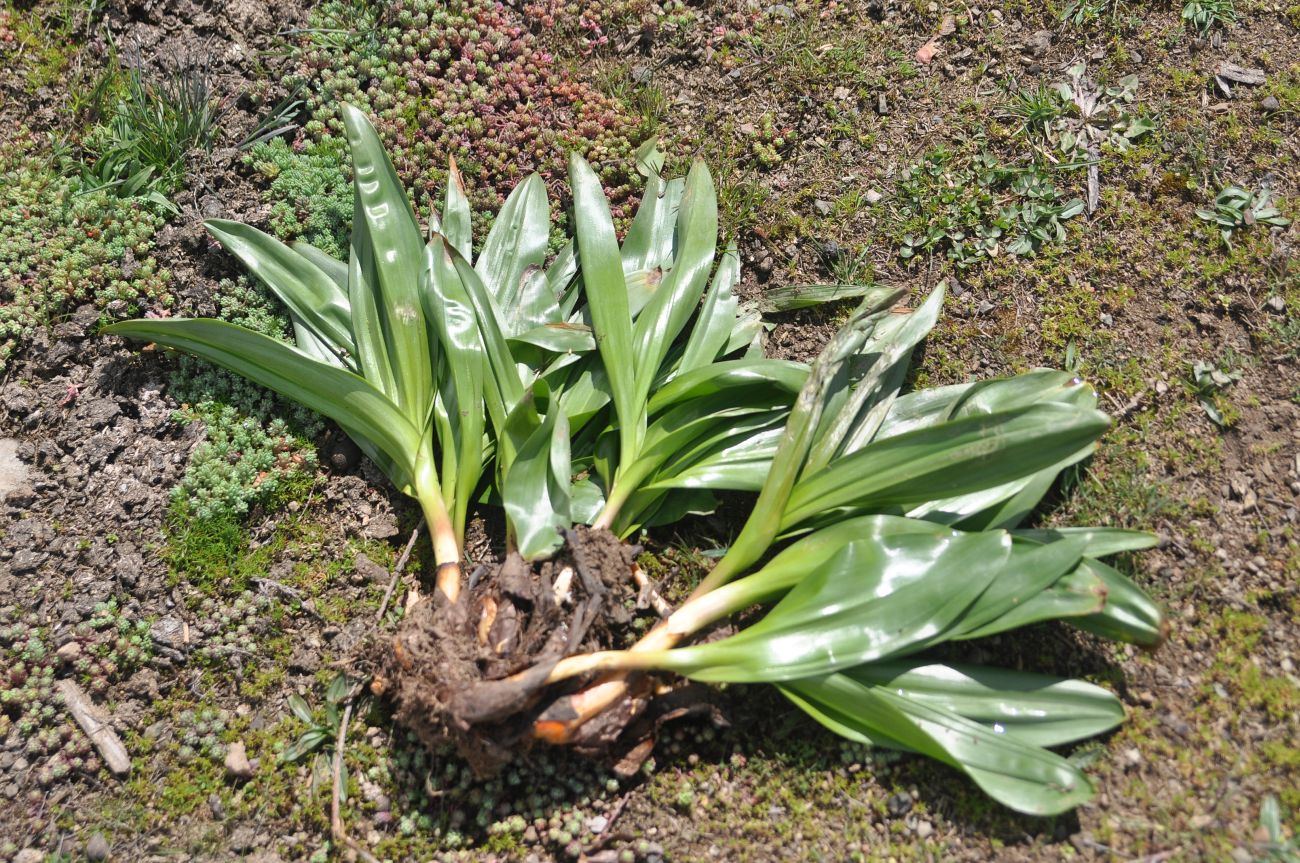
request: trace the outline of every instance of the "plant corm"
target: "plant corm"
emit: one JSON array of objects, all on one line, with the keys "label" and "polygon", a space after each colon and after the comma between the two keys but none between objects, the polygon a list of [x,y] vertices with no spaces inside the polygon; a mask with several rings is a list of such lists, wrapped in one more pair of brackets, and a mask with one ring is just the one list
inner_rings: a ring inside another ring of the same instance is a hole
[{"label": "plant corm", "polygon": [[[899,305],[901,291],[863,288],[858,309],[812,365],[762,357],[760,320],[732,294],[740,273],[734,247],[719,252],[716,198],[709,171],[698,161],[684,179],[662,179],[662,159],[651,145],[638,153],[647,188],[621,245],[599,179],[582,158],[571,158],[574,240],[544,267],[549,216],[543,183],[530,177],[511,194],[480,249],[471,249],[470,215],[456,171],[427,243],[368,122],[355,109],[344,110],[354,163],[358,215],[347,264],[224,221],[209,228],[285,300],[296,327],[297,348],[214,320],[149,320],[116,324],[108,331],[193,352],[307,404],[337,421],[404,491],[419,499],[433,532],[439,588],[410,608],[371,687],[394,700],[397,718],[430,742],[454,741],[477,770],[497,769],[535,739],[597,752],[625,749],[643,758],[666,692],[678,680],[772,684],[815,721],[853,740],[922,753],[961,769],[996,800],[1019,811],[1050,815],[1089,800],[1093,788],[1080,767],[1047,749],[1106,731],[1124,718],[1121,702],[1097,685],[948,661],[952,644],[1058,618],[1104,638],[1154,647],[1162,638],[1161,612],[1134,583],[1100,558],[1152,545],[1150,535],[1106,528],[1022,528],[1061,470],[1087,457],[1108,425],[1091,388],[1068,373],[1040,370],[1010,378],[902,392],[911,353],[938,320],[942,286],[912,311]],[[662,619],[629,611],[653,588],[625,539],[716,506],[723,491],[757,495],[742,529],[686,601]],[[468,588],[460,582],[464,524],[471,500],[500,503],[507,519],[503,561]],[[707,628],[759,605],[767,612],[722,638],[700,639]]]}]

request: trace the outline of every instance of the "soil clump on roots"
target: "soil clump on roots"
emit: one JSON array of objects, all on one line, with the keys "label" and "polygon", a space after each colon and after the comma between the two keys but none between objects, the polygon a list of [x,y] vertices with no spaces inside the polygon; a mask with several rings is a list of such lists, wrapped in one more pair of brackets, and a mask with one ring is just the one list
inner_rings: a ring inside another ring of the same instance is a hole
[{"label": "soil clump on roots", "polygon": [[[532,743],[534,722],[546,709],[557,690],[545,682],[558,660],[575,653],[628,647],[639,634],[634,624],[638,617],[655,614],[632,578],[639,548],[625,544],[608,531],[582,527],[565,532],[566,544],[554,558],[531,566],[515,553],[487,573],[477,572],[455,603],[439,591],[427,595],[411,607],[381,659],[379,685],[395,706],[395,718],[435,749],[451,742],[479,775],[492,775]],[[632,721],[642,715],[649,701],[642,686],[587,726],[574,748],[589,754],[608,753]]]}]

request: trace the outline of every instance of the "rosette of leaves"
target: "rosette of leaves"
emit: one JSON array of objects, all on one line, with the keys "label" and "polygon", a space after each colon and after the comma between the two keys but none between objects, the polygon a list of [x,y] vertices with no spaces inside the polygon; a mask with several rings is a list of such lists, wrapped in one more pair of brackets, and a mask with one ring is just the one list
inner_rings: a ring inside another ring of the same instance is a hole
[{"label": "rosette of leaves", "polygon": [[[811,366],[761,356],[759,319],[732,294],[740,273],[734,247],[719,253],[716,196],[708,170],[698,161],[685,178],[665,180],[653,147],[638,154],[647,189],[621,244],[598,178],[581,157],[570,158],[574,238],[547,266],[548,205],[542,181],[532,176],[513,192],[475,255],[465,191],[453,166],[444,205],[424,236],[369,123],[354,109],[343,109],[356,170],[356,216],[347,264],[305,246],[289,248],[243,225],[210,223],[217,238],[283,298],[295,325],[296,347],[213,321],[163,320],[119,323],[108,331],[196,353],[302,402],[337,421],[403,491],[419,499],[433,534],[440,592],[421,603],[446,615],[409,613],[394,645],[395,668],[412,672],[410,647],[469,659],[462,665],[495,676],[442,680],[427,711],[403,704],[398,716],[427,715],[467,691],[479,692],[479,718],[453,714],[447,726],[505,722],[555,744],[581,740],[591,719],[624,706],[633,677],[647,670],[712,682],[771,683],[819,723],[854,740],[919,752],[956,766],[999,802],[1027,813],[1057,813],[1088,799],[1092,788],[1079,767],[1046,749],[1099,733],[1120,722],[1124,709],[1110,693],[1087,683],[947,662],[936,648],[1058,618],[1103,637],[1153,646],[1161,639],[1161,613],[1128,578],[1099,559],[1152,544],[1149,535],[1101,528],[1039,530],[1022,528],[1061,470],[1087,456],[1108,424],[1090,387],[1068,374],[1042,370],[1006,379],[903,392],[911,352],[938,320],[942,286],[913,311],[898,306],[901,291],[866,287],[860,307]],[[538,563],[564,552],[571,526],[584,523],[624,537],[714,506],[721,489],[757,494],[745,526],[688,601],[629,650],[584,652],[548,588],[532,594],[534,618],[556,630],[526,668],[491,636],[498,606],[481,588],[462,594],[459,568],[470,501],[495,500],[506,511],[508,560]],[[708,626],[757,605],[770,607],[758,621],[720,640],[689,643]]]}]

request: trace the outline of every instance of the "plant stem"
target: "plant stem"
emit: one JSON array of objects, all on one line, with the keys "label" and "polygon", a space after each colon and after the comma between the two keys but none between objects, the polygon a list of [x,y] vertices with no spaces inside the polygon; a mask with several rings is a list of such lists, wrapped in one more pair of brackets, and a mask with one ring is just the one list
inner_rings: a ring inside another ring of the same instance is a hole
[{"label": "plant stem", "polygon": [[436,586],[453,604],[459,600],[461,577],[461,545],[458,533],[444,502],[433,465],[433,457],[431,453],[418,460],[414,482],[415,489],[428,525],[437,568]]}]

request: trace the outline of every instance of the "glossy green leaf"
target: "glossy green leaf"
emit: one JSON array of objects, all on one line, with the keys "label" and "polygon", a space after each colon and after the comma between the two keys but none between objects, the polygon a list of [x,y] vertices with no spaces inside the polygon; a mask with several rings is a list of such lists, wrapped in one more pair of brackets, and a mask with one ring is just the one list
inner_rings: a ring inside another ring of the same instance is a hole
[{"label": "glossy green leaf", "polygon": [[[540,176],[532,174],[513,189],[494,221],[474,266],[497,309],[512,310],[520,306],[524,274],[531,268],[540,268],[544,261],[549,238],[550,216],[545,187]],[[499,319],[504,330],[511,332],[504,319]]]},{"label": "glossy green leaf", "polygon": [[678,212],[675,255],[671,269],[634,324],[633,342],[635,346],[637,399],[647,398],[673,343],[696,311],[712,268],[717,242],[717,204],[711,176],[701,160],[697,160],[689,172]]},{"label": "glossy green leaf", "polygon": [[208,220],[204,225],[226,250],[238,257],[248,270],[273,291],[289,310],[294,318],[303,322],[328,345],[336,346],[350,355],[355,352],[351,330],[351,314],[345,290],[341,290],[333,279],[313,262],[273,237],[244,224],[225,220]]},{"label": "glossy green leaf", "polygon": [[780,528],[788,529],[826,511],[847,506],[863,507],[912,506],[941,497],[973,492],[1035,473],[1090,444],[1106,430],[1110,420],[1098,411],[1045,402],[992,415],[969,416],[879,440],[800,481],[792,492]]},{"label": "glossy green leaf", "polygon": [[1048,815],[1064,812],[1088,800],[1094,793],[1090,782],[1078,767],[1045,749],[1028,745],[976,722],[930,704],[856,681],[844,673],[786,683],[780,687],[791,700],[828,728],[853,740],[908,749],[950,764],[966,773],[983,791],[1004,805],[1027,814]]},{"label": "glossy green leaf", "polygon": [[[659,665],[696,679],[715,682],[777,682],[820,674],[918,650],[937,640],[964,614],[1001,572],[1011,552],[1012,540],[1003,532],[948,535],[938,540],[926,535],[899,537],[895,554],[884,554],[879,547],[859,542],[843,546],[825,564],[811,571],[759,622],[722,640],[662,652],[654,661]],[[917,557],[929,563],[924,569],[917,566]]]},{"label": "glossy green leaf", "polygon": [[447,184],[443,210],[438,230],[466,261],[473,261],[471,211],[462,175],[453,156],[449,158]]},{"label": "glossy green leaf", "polygon": [[562,547],[564,541],[561,531],[570,525],[570,483],[571,465],[567,419],[557,404],[553,404],[545,418],[519,449],[506,477],[502,490],[503,505],[520,553],[527,561],[549,556]]},{"label": "glossy green leaf", "polygon": [[348,288],[348,274],[347,263],[336,259],[318,248],[302,240],[298,240],[291,244],[292,249],[321,270],[333,281],[342,293],[344,299],[346,299]]},{"label": "glossy green leaf", "polygon": [[739,254],[733,240],[728,245],[721,257],[694,325],[688,337],[679,366],[679,372],[685,372],[705,366],[720,358],[736,323],[739,304],[733,292],[739,282],[740,274]]},{"label": "glossy green leaf", "polygon": [[354,182],[359,207],[355,221],[364,222],[367,239],[371,246],[374,271],[382,301],[379,308],[382,331],[396,387],[396,401],[414,425],[422,428],[432,407],[433,391],[430,346],[420,298],[420,279],[424,264],[424,246],[412,207],[372,125],[361,111],[345,104],[341,110],[353,162]]},{"label": "glossy green leaf", "polygon": [[928,660],[904,659],[867,664],[841,673],[860,683],[884,689],[981,723],[995,732],[1034,746],[1058,746],[1104,733],[1123,721],[1125,714],[1122,703],[1110,692],[1082,681],[1064,680],[1046,675],[972,665],[934,663]]},{"label": "glossy green leaf", "polygon": [[579,155],[570,156],[569,171],[574,200],[574,226],[593,332],[608,381],[615,409],[622,452],[630,459],[639,448],[644,422],[644,403],[638,399],[635,387],[637,365],[640,360],[634,353],[633,333],[621,258],[608,205],[599,178]]},{"label": "glossy green leaf", "polygon": [[147,319],[117,323],[105,328],[103,332],[144,341],[150,341],[198,356],[277,392],[337,422],[347,432],[371,441],[391,459],[400,472],[391,478],[400,487],[410,485],[421,438],[420,433],[391,400],[364,379],[352,373],[312,359],[290,345],[232,324],[208,319]]}]

